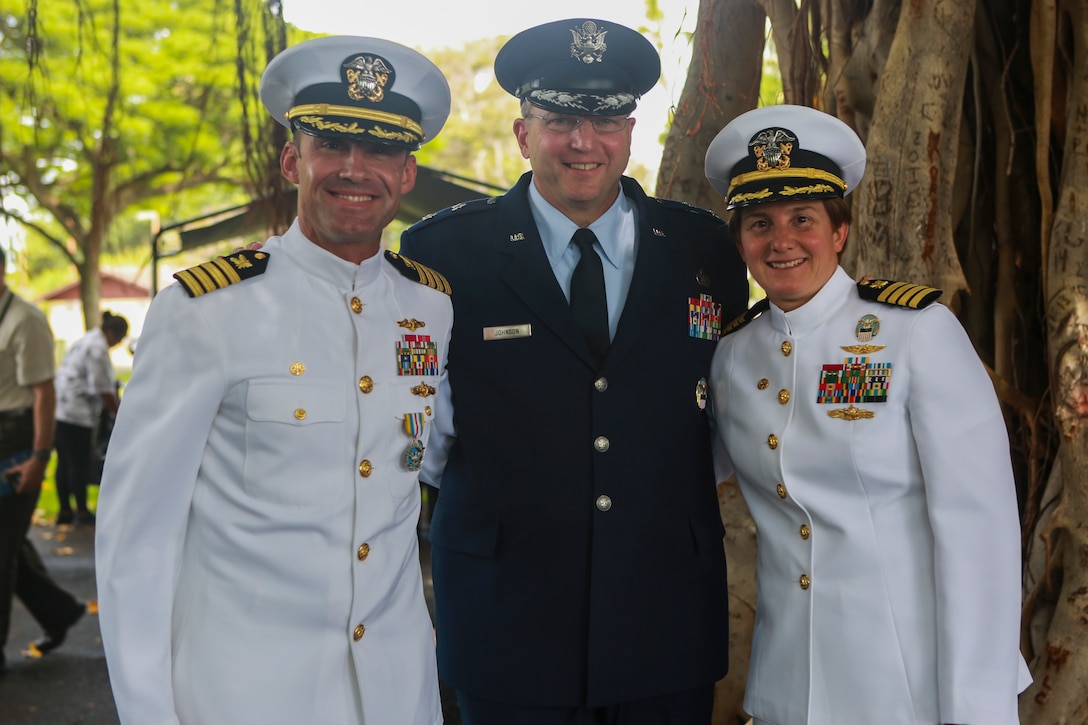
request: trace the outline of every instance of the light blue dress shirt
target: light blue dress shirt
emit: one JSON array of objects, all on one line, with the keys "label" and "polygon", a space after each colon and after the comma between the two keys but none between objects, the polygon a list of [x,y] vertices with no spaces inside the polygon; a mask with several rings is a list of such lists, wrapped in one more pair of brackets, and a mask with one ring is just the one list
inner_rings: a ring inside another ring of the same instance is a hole
[{"label": "light blue dress shirt", "polygon": [[[637,214],[629,199],[621,191],[616,200],[608,210],[588,227],[596,236],[598,241],[594,247],[602,259],[607,299],[610,338],[614,338],[632,278],[637,254]],[[529,188],[529,204],[552,270],[569,303],[571,277],[580,257],[580,252],[571,240],[578,226],[565,215],[544,199],[534,183]]]}]

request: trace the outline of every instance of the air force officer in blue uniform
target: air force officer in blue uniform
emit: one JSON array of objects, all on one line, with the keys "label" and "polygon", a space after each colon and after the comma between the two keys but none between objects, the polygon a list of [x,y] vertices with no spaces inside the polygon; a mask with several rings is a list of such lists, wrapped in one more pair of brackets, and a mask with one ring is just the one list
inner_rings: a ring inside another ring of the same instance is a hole
[{"label": "air force officer in blue uniform", "polygon": [[502,197],[455,206],[413,226],[402,236],[402,252],[449,277],[455,313],[448,368],[451,398],[441,398],[423,479],[442,485],[431,529],[440,676],[458,690],[463,718],[471,725],[552,725],[584,723],[699,725],[710,721],[713,683],[727,672],[727,586],[705,403],[706,382],[722,323],[747,306],[746,272],[718,217],[685,204],[648,197],[635,181],[622,175],[628,160],[637,98],[657,82],[661,65],[652,45],[635,31],[603,20],[573,19],[532,28],[511,38],[495,59],[498,83],[522,102],[512,131],[533,169]]}]

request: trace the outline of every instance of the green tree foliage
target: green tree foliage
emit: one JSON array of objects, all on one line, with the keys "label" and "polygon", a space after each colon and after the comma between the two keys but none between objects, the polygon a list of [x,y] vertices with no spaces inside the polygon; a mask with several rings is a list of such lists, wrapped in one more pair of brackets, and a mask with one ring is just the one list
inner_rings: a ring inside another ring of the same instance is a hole
[{"label": "green tree foliage", "polygon": [[497,37],[478,41],[463,47],[421,50],[442,70],[450,85],[453,102],[450,118],[439,136],[421,149],[418,155],[420,162],[465,177],[505,187],[511,186],[528,167],[528,162],[521,157],[512,130],[512,123],[519,113],[518,101],[503,90],[494,78],[493,60],[508,37]]},{"label": "green tree foliage", "polygon": [[[237,188],[245,179],[240,129],[241,106],[238,102],[238,45],[236,8],[211,0],[0,0],[0,165],[4,215],[18,220],[27,230],[51,243],[78,269],[82,285],[85,321],[89,327],[98,324],[98,266],[103,243],[119,214],[143,206],[154,208],[179,191],[218,184],[220,189]],[[235,200],[220,197],[219,206]]]}]

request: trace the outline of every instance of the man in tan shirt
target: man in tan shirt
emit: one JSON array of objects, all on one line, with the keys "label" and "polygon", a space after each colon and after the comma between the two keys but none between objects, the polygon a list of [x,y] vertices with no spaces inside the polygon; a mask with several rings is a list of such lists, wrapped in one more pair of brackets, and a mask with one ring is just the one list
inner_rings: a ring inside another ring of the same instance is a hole
[{"label": "man in tan shirt", "polygon": [[0,677],[7,670],[2,648],[6,643],[10,625],[12,597],[17,595],[45,631],[45,635],[34,643],[43,654],[62,644],[68,629],[86,612],[86,607],[52,581],[27,535],[53,445],[55,392],[53,384],[54,360],[52,333],[42,312],[9,290],[5,278],[6,257],[0,248],[0,474],[3,478],[0,488]]}]

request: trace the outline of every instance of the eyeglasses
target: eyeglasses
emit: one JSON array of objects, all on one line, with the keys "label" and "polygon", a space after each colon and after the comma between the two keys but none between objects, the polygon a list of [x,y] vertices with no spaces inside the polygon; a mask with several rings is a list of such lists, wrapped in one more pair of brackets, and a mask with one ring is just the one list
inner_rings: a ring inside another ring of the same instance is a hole
[{"label": "eyeglasses", "polygon": [[560,134],[569,134],[582,125],[587,120],[597,133],[606,134],[617,133],[627,128],[630,117],[616,116],[546,116],[534,114],[524,114],[526,119],[533,118],[541,120],[549,132]]}]

